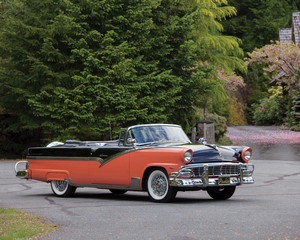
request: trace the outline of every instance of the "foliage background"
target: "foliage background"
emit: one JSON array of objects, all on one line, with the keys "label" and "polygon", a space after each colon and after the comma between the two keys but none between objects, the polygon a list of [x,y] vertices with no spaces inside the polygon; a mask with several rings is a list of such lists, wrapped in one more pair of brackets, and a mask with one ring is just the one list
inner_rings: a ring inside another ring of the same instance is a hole
[{"label": "foliage background", "polygon": [[[109,136],[110,122],[113,132],[113,138],[117,136],[119,128],[134,124],[164,122],[178,123],[186,129],[196,121],[193,105],[205,88],[203,81],[214,68],[207,66],[198,66],[197,71],[190,68],[196,64],[203,49],[196,47],[195,38],[191,33],[201,17],[199,12],[194,9],[184,9],[179,0],[161,1],[142,0],[125,2],[121,0],[105,1],[77,1],[31,0],[24,2],[13,0],[6,3],[8,8],[3,13],[4,23],[1,27],[0,53],[1,57],[0,88],[0,101],[2,120],[2,129],[4,140],[2,146],[2,151],[20,150],[24,148],[23,142],[15,141],[14,136],[24,137],[28,142],[27,133],[41,140],[90,139],[88,140],[105,139]],[[16,146],[7,143],[14,142]],[[182,68],[191,69],[187,71]]]},{"label": "foliage background", "polygon": [[[300,0],[241,1],[233,0],[138,0],[134,1],[114,0],[109,1],[89,0],[29,0],[25,2],[18,0],[1,0],[0,6],[0,157],[24,157],[28,146],[39,146],[54,140],[63,141],[67,139],[90,140],[104,140],[108,138],[111,126],[114,139],[118,135],[119,128],[142,123],[178,123],[188,132],[201,117],[196,110],[202,108],[206,111],[226,118],[226,124],[242,125],[248,123],[253,124],[256,118],[253,111],[263,99],[271,96],[268,84],[272,76],[263,74],[264,64],[253,64],[247,69],[244,59],[247,53],[278,39],[278,28],[290,27],[292,12],[300,8]],[[287,108],[293,107],[291,98],[284,100]],[[286,113],[291,122],[291,113]]]}]

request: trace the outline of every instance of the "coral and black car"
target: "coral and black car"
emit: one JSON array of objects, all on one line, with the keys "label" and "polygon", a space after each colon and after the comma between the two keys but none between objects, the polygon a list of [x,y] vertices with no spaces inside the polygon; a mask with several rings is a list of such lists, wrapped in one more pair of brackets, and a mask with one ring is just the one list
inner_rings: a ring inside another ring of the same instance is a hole
[{"label": "coral and black car", "polygon": [[[253,177],[254,165],[248,163],[252,156],[252,149],[248,147],[234,146],[226,147],[207,144],[192,143],[186,135],[180,126],[171,124],[147,124],[133,126],[120,130],[119,140],[103,141],[80,141],[68,140],[64,143],[54,142],[45,147],[33,147],[29,148],[26,161],[17,162],[15,166],[16,177],[37,180],[50,183],[53,193],[58,196],[67,197],[73,195],[77,187],[90,187],[110,190],[113,194],[122,194],[128,191],[147,191],[151,199],[156,202],[169,202],[175,199],[177,191],[202,190],[206,191],[214,199],[224,200],[230,198],[234,193],[237,186],[254,183]],[[23,162],[27,166],[22,170],[17,170]]]}]

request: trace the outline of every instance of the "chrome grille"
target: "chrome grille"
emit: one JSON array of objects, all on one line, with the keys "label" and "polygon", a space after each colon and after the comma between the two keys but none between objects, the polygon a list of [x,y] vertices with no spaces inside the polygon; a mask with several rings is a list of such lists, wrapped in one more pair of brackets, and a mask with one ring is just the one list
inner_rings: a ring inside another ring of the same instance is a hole
[{"label": "chrome grille", "polygon": [[[209,166],[208,169],[209,176],[230,175],[236,175],[240,174],[240,170],[238,165],[218,165],[216,166]],[[204,174],[204,167],[193,167],[195,168],[190,168],[193,172],[196,177],[203,176]]]}]

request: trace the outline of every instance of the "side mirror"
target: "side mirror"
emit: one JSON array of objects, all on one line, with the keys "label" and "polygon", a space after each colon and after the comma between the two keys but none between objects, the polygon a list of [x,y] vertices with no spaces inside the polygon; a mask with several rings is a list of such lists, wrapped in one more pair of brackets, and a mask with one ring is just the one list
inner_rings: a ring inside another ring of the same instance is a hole
[{"label": "side mirror", "polygon": [[126,144],[133,144],[133,145],[137,143],[137,140],[134,138],[128,138],[126,142],[128,143]]},{"label": "side mirror", "polygon": [[205,138],[201,138],[197,141],[200,143],[206,145],[207,144],[207,140]]}]

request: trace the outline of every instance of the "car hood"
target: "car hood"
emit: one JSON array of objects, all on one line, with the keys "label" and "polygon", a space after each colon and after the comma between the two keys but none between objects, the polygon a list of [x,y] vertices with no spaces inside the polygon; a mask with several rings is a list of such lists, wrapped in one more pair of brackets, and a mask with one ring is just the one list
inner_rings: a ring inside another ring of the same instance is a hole
[{"label": "car hood", "polygon": [[189,148],[192,149],[193,153],[193,161],[192,159],[191,163],[215,162],[219,162],[222,161],[226,162],[231,161],[237,161],[237,156],[238,154],[232,149],[225,147],[218,146],[212,145],[190,145]]},{"label": "car hood", "polygon": [[237,159],[238,153],[234,150],[230,148],[226,147],[212,145],[192,144],[185,144],[179,146],[191,149],[193,152],[193,158],[190,164],[196,163],[217,162],[226,162],[237,161]]},{"label": "car hood", "polygon": [[[190,164],[197,163],[218,162],[228,162],[237,161],[237,157],[239,156],[239,153],[233,149],[225,146],[208,145],[210,144],[205,145],[196,143],[190,143],[180,144],[168,143],[166,144],[159,144],[155,146],[159,148],[161,147],[163,148],[165,147],[170,148],[168,147],[184,148],[191,149],[193,152],[193,158]],[[147,148],[150,146],[145,146],[141,148]],[[150,147],[154,147],[153,145]]]}]

